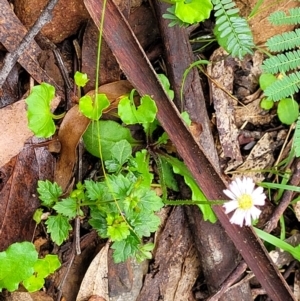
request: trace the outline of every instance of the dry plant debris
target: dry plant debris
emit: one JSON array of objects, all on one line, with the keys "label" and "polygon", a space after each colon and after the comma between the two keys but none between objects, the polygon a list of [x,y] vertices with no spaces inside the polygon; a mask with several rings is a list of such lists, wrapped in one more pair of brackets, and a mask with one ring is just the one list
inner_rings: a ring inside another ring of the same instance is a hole
[{"label": "dry plant debris", "polygon": [[[108,242],[100,251],[101,243],[90,233],[89,243],[84,244],[84,236],[81,240],[83,255],[76,260],[71,242],[67,242],[62,248],[53,247],[48,240],[40,249],[41,253],[57,252],[66,265],[52,279],[45,293],[35,294],[16,292],[4,300],[54,300],[54,291],[63,281],[66,287],[59,290],[66,301],[77,300],[158,300],[162,294],[164,300],[200,300],[211,293],[211,300],[221,292],[230,299],[252,300],[250,282],[246,281],[225,292],[227,280],[235,279],[234,270],[241,270],[241,276],[245,269],[240,268],[237,248],[269,294],[278,300],[291,294],[275,267],[270,263],[265,251],[251,229],[239,229],[231,225],[223,211],[216,209],[220,222],[208,227],[201,217],[199,209],[177,207],[168,212],[167,220],[156,238],[156,247],[153,261],[143,266],[129,261],[122,265],[112,265]],[[104,118],[111,118],[108,113],[114,113],[120,97],[130,92],[132,85],[142,94],[149,93],[157,100],[159,121],[166,130],[201,188],[210,199],[222,199],[225,179],[221,178],[216,161],[214,169],[204,152],[213,149],[207,157],[216,158],[210,126],[205,108],[205,99],[196,68],[187,79],[185,107],[190,113],[197,128],[193,136],[187,129],[155,77],[147,55],[157,69],[161,67],[162,46],[165,47],[167,70],[172,75],[175,94],[175,103],[180,104],[179,96],[181,77],[178,73],[182,63],[190,65],[193,55],[190,46],[169,51],[175,36],[189,43],[185,29],[169,30],[165,21],[154,15],[165,5],[156,0],[153,8],[140,1],[115,1],[124,15],[120,14],[113,2],[108,0],[108,22],[104,27],[105,42],[102,47],[99,91],[110,94],[108,98],[112,104],[110,112],[104,112]],[[15,241],[36,239],[36,245],[45,232],[39,227],[33,238],[35,225],[31,218],[38,205],[36,189],[38,179],[55,179],[67,194],[71,189],[77,175],[76,170],[82,159],[77,152],[80,139],[91,121],[79,112],[75,95],[69,85],[66,99],[62,87],[63,83],[52,54],[33,41],[17,61],[39,83],[44,81],[54,85],[60,97],[68,101],[65,107],[70,108],[62,122],[58,126],[58,139],[62,148],[57,156],[47,149],[48,141],[41,141],[31,137],[26,125],[24,99],[14,103],[3,100],[1,105],[0,164],[0,251]],[[208,68],[210,94],[216,120],[222,170],[234,178],[245,174],[260,183],[266,176],[259,171],[272,168],[280,147],[285,143],[287,129],[264,132],[274,120],[275,112],[267,112],[260,108],[261,96],[257,86],[262,56],[257,53],[240,62],[231,58],[222,49],[216,49],[209,60],[213,62]],[[54,19],[40,32],[56,44],[65,40],[72,41],[71,35],[77,35],[82,24],[87,21],[87,27],[83,27],[82,56],[78,57],[79,66],[90,75],[90,83],[84,88],[84,92],[94,93],[97,29],[93,22],[98,25],[102,4],[93,0],[65,2],[60,0],[54,11]],[[0,41],[9,53],[15,51],[46,2],[14,0],[15,14],[6,0],[0,0]],[[201,289],[194,286],[199,275],[206,278],[208,289],[201,295]],[[222,276],[205,261],[211,261],[217,266],[221,258],[227,271]],[[82,233],[88,233],[90,228],[78,219]],[[179,57],[177,52],[186,51],[188,60]],[[241,146],[253,141],[252,146],[246,152]],[[70,262],[74,260],[73,270],[69,275],[67,266]],[[44,69],[39,65],[41,56],[45,57],[43,66],[53,65]],[[265,40],[267,36],[255,35],[255,39],[260,42]],[[67,72],[73,72],[73,63],[70,59],[66,64],[71,66]],[[264,275],[273,276],[273,283],[269,283]],[[92,171],[88,159],[84,170]],[[20,94],[16,89],[11,95],[13,99]],[[7,84],[3,86],[4,95],[8,95]],[[195,94],[203,101],[195,104]],[[163,46],[157,42],[163,34]],[[76,272],[80,269],[82,275],[76,278]],[[272,253],[279,257],[280,251],[276,250]],[[295,274],[295,289],[299,282]],[[254,22],[253,25],[263,26],[261,22]],[[289,264],[285,257],[280,263]],[[203,140],[203,129],[208,138]],[[261,135],[253,134],[258,128]],[[258,262],[254,261],[257,256],[262,259]],[[129,20],[129,28],[123,16]],[[252,134],[248,137],[244,128]],[[55,45],[62,50],[65,46]],[[56,72],[50,72],[54,65]],[[130,82],[120,80],[126,77]],[[253,2],[247,1],[250,8]],[[248,242],[246,249],[243,240]],[[74,281],[77,288],[71,287]],[[204,238],[205,233],[211,240]],[[297,203],[293,207],[297,212]],[[193,286],[197,293],[193,294]]]}]

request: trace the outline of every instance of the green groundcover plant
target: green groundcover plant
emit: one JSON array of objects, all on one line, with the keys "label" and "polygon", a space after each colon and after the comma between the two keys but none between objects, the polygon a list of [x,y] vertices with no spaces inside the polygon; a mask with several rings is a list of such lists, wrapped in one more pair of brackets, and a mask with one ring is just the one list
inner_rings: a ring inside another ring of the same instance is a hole
[{"label": "green groundcover plant", "polygon": [[42,259],[38,259],[38,253],[32,243],[28,242],[23,242],[19,243],[15,243],[11,245],[4,251],[0,253],[0,293],[4,288],[11,292],[18,289],[20,282],[30,292],[36,291],[40,289],[44,286],[44,278],[51,274],[61,266],[60,262],[57,255],[47,255]]},{"label": "green groundcover plant", "polygon": [[[51,212],[45,224],[50,237],[59,246],[69,237],[69,233],[72,229],[71,222],[75,217],[84,217],[82,207],[89,207],[89,223],[99,234],[103,238],[108,238],[112,241],[113,255],[115,262],[125,261],[128,257],[133,256],[139,261],[151,258],[151,252],[154,247],[150,240],[144,244],[144,238],[148,237],[159,228],[160,222],[156,212],[162,208],[167,197],[167,189],[179,191],[173,173],[182,175],[187,185],[192,189],[192,202],[202,210],[205,220],[216,221],[215,216],[206,199],[189,172],[183,163],[163,151],[163,147],[168,141],[168,136],[163,132],[157,139],[153,138],[155,133],[160,127],[156,118],[157,108],[153,99],[147,95],[141,97],[140,103],[137,107],[134,100],[135,93],[133,89],[130,94],[121,99],[118,106],[118,115],[126,127],[115,121],[109,120],[98,120],[104,108],[107,108],[107,97],[100,94],[98,98],[99,102],[91,103],[89,99],[87,106],[85,96],[80,99],[79,108],[82,113],[93,120],[83,136],[86,149],[95,156],[101,159],[104,176],[97,181],[86,180],[82,183],[77,183],[76,187],[65,199],[62,189],[56,183],[52,183],[47,180],[38,182],[38,191],[42,206]],[[133,153],[133,147],[142,143],[133,138],[128,126],[138,124],[144,129],[148,148]],[[163,194],[162,198],[156,194],[152,187],[154,176],[150,171],[150,159],[157,163]],[[169,96],[173,97],[173,91],[169,89],[170,84],[164,75],[159,76]],[[78,86],[85,83],[85,75],[76,73],[75,80]],[[183,117],[190,123],[188,116],[184,112]]]}]

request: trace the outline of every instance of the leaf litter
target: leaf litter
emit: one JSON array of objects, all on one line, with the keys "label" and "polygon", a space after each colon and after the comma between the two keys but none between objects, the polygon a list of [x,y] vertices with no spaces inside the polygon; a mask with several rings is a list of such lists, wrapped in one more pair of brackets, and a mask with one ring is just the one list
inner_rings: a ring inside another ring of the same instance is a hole
[{"label": "leaf litter", "polygon": [[[79,133],[72,143],[65,142],[63,149],[69,149],[63,156],[64,151],[63,150],[59,158],[63,157],[65,159],[59,159],[64,162],[59,168],[60,172],[58,176],[59,179],[66,178],[65,180],[60,180],[64,188],[66,188],[70,182],[71,177],[73,177],[74,172],[74,167],[77,161],[76,147],[78,146],[79,138],[85,130],[86,126],[86,122],[78,122],[76,115],[71,115],[70,113],[70,118],[68,122],[68,126],[64,133],[62,131],[61,135],[62,141],[69,138],[68,132],[74,131],[74,127],[79,127]],[[238,141],[239,131],[236,129],[239,128],[243,122],[248,120],[242,120],[238,123],[234,122],[234,118],[238,119],[239,118],[235,115],[233,119],[233,113],[232,107],[236,106],[236,103],[233,104],[231,99],[224,114],[218,117],[220,121],[224,116],[228,115],[230,116],[231,122],[230,126],[226,129],[230,134],[234,134],[230,142],[230,139],[225,138],[225,145],[223,142],[223,149],[226,157],[230,152],[230,157],[239,162],[239,164],[243,162],[242,156],[239,152],[240,144],[239,146]],[[266,168],[271,165],[269,159],[263,157],[261,161],[269,162],[269,165],[255,165],[255,162],[258,161],[259,156],[266,153],[272,153],[277,146],[283,143],[275,140],[274,144],[274,137],[271,135],[264,135],[261,141],[257,141],[257,147],[253,149],[253,154],[248,156],[251,157],[254,165],[246,165],[247,160],[239,167],[242,171],[245,167],[252,169],[256,169],[258,167],[262,168]],[[178,298],[182,297],[183,292],[187,292],[189,289],[184,288],[180,293],[180,285],[176,287],[178,287]],[[171,291],[166,294],[171,296],[175,291]],[[76,124],[71,122],[72,119],[76,120],[78,123]],[[258,105],[258,101],[254,105],[254,111]],[[265,119],[270,122],[270,115]],[[178,277],[178,269],[176,273],[176,268],[174,268],[175,273]],[[252,120],[249,122],[256,124],[256,121]],[[164,258],[165,250],[162,254],[162,259]],[[229,153],[227,152],[231,147],[234,151],[230,150]],[[8,159],[17,154],[13,155],[9,155]],[[176,247],[172,246],[171,250],[176,249]],[[263,143],[263,138],[268,141]],[[227,91],[227,83],[224,84]],[[232,87],[228,92],[232,93]],[[191,265],[187,265],[185,266],[189,266],[189,270],[191,269]],[[173,295],[171,300],[176,299]],[[255,112],[254,115],[261,114],[256,112]],[[258,153],[257,157],[254,156],[255,153]],[[194,285],[192,280],[190,286]],[[15,159],[12,159],[12,166]],[[108,255],[105,255],[103,260],[106,261],[105,257]],[[159,261],[159,255],[156,260]],[[261,124],[266,123],[264,120]],[[71,145],[70,147],[68,146],[66,147],[67,144]],[[64,128],[62,124],[60,128]],[[8,164],[8,171],[10,167],[11,168]],[[213,93],[213,97],[215,97],[214,92]],[[223,131],[220,130],[219,134]],[[194,274],[197,275],[198,271]],[[261,149],[258,152],[257,149]],[[180,227],[184,229],[184,226]],[[193,255],[193,261],[195,258]],[[28,185],[33,185],[32,183]],[[22,145],[22,142],[19,144]],[[216,107],[218,106],[216,103]],[[6,162],[8,161],[3,160]],[[214,75],[211,76],[214,77]],[[13,149],[13,147],[10,148]],[[173,277],[170,278],[173,279]],[[181,278],[184,279],[184,277]],[[78,113],[78,108],[77,111]],[[23,127],[26,128],[28,127]],[[108,294],[108,289],[107,292]]]}]

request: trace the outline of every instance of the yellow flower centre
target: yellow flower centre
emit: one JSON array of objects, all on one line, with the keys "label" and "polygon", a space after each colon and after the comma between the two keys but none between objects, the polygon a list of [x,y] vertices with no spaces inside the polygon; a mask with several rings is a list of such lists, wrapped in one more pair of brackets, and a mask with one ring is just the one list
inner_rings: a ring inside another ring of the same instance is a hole
[{"label": "yellow flower centre", "polygon": [[247,194],[243,194],[237,199],[239,206],[239,208],[245,210],[251,209],[253,206],[253,199],[251,195]]}]

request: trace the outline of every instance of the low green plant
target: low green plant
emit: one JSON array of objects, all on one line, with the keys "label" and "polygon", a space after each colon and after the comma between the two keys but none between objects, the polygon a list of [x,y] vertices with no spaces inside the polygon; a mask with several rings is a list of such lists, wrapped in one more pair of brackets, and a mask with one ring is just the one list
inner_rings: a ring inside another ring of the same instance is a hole
[{"label": "low green plant", "polygon": [[212,4],[210,0],[188,0],[190,1],[182,0],[167,0],[163,2],[166,2],[172,4],[172,6],[166,10],[169,13],[163,14],[163,18],[171,20],[170,27],[176,25],[182,26],[186,26],[203,21],[209,18],[210,14],[212,10]]},{"label": "low green plant", "polygon": [[38,259],[38,253],[32,243],[28,242],[23,242],[19,243],[15,243],[11,245],[4,251],[0,253],[0,293],[4,288],[11,292],[17,290],[21,283],[30,293],[41,289],[44,285],[44,279],[58,269],[61,265],[57,255],[47,255],[42,259]]},{"label": "low green plant", "polygon": [[[67,239],[72,228],[71,223],[75,217],[84,217],[82,207],[88,207],[90,213],[89,224],[104,238],[108,238],[112,241],[113,257],[116,262],[125,261],[129,256],[134,256],[140,261],[151,258],[152,243],[143,244],[143,238],[148,237],[157,230],[161,220],[155,214],[167,201],[167,189],[178,190],[174,177],[174,173],[182,175],[185,182],[191,189],[193,199],[189,202],[183,201],[172,204],[191,204],[198,205],[205,219],[215,223],[216,218],[208,202],[184,164],[174,157],[167,154],[163,149],[168,141],[168,135],[164,132],[154,140],[155,133],[159,130],[159,123],[156,119],[157,108],[153,99],[147,95],[141,97],[139,106],[135,102],[135,89],[128,96],[124,96],[118,103],[118,114],[125,127],[113,120],[93,120],[83,136],[86,149],[93,155],[100,158],[103,165],[103,177],[97,181],[87,180],[82,183],[77,183],[76,187],[67,197],[63,197],[63,191],[56,183],[52,183],[47,180],[38,182],[38,191],[42,206],[47,208],[51,213],[46,222],[46,229],[54,243],[60,245]],[[142,146],[142,142],[133,138],[127,125],[140,124],[145,132],[147,147],[133,154],[133,147]],[[154,159],[158,167],[160,182],[164,197],[158,197],[152,188],[154,175],[149,171],[150,158]],[[164,75],[159,75],[163,85],[170,98],[174,98],[174,93],[170,88],[169,80]],[[183,115],[186,121],[190,121],[185,111]],[[83,85],[87,79],[83,77]],[[91,106],[97,107],[97,103]]]},{"label": "low green plant", "polygon": [[[297,120],[297,119],[299,115],[299,106],[297,102],[291,97],[287,98],[283,98],[278,101],[277,108],[277,114],[280,121],[285,124],[290,125]],[[265,73],[260,76],[259,81],[260,86],[263,91],[267,90],[273,83],[277,81],[277,79],[273,74],[267,73]],[[263,98],[260,104],[261,107],[266,110],[270,110],[274,105],[274,101],[273,100],[266,97],[264,98]]]},{"label": "low green plant", "polygon": [[255,47],[252,33],[246,19],[241,17],[239,14],[239,10],[233,0],[191,0],[189,1],[181,0],[164,1],[173,5],[167,9],[168,13],[162,15],[165,18],[171,20],[169,26],[179,25],[180,26],[186,26],[200,22],[208,19],[213,9],[216,20],[214,31],[215,37],[219,45],[223,47],[228,53],[234,57],[241,59],[247,54],[253,53],[253,48]]},{"label": "low green plant", "polygon": [[216,18],[216,22],[214,30],[215,35],[217,39],[219,45],[223,47],[231,56],[241,59],[247,54],[252,54],[254,46],[253,37],[252,33],[246,19],[241,17],[239,14],[239,10],[233,0],[212,0],[214,7],[214,14]]},{"label": "low green plant", "polygon": [[34,86],[31,91],[30,95],[26,99],[27,108],[28,126],[31,131],[38,137],[43,137],[47,138],[53,135],[56,130],[55,125],[53,119],[58,119],[62,118],[65,114],[57,115],[53,114],[50,109],[50,105],[55,95],[55,88],[47,83],[43,83],[40,85]]},{"label": "low green plant", "polygon": [[[46,181],[39,181],[38,186],[39,197],[42,201],[42,205],[47,207],[52,210],[52,214],[48,218],[46,222],[47,231],[50,235],[52,240],[60,246],[69,236],[69,231],[72,230],[71,222],[76,216],[83,217],[82,207],[87,206],[90,210],[90,217],[89,222],[102,238],[108,238],[113,242],[112,247],[114,250],[113,257],[116,262],[124,261],[130,256],[134,256],[141,261],[152,256],[148,253],[153,247],[152,243],[144,244],[142,238],[149,237],[151,233],[156,231],[160,223],[159,219],[155,214],[163,205],[161,198],[156,195],[154,191],[150,189],[150,175],[145,175],[145,181],[139,169],[140,165],[140,160],[147,160],[144,153],[137,153],[134,158],[131,154],[131,148],[129,144],[126,140],[122,140],[115,148],[116,152],[116,156],[105,162],[108,170],[113,172],[107,175],[106,180],[97,182],[90,180],[86,180],[83,184],[78,183],[76,189],[72,191],[68,198],[63,198],[58,194],[61,190],[57,184]],[[55,191],[50,203],[48,198],[49,191]],[[46,203],[42,200],[47,199]]]},{"label": "low green plant", "polygon": [[[284,123],[291,124],[298,119],[294,136],[293,148],[297,157],[300,157],[300,129],[299,106],[297,102],[293,98],[294,93],[298,92],[300,87],[300,74],[297,70],[300,62],[300,51],[296,49],[300,46],[300,32],[299,28],[294,30],[285,32],[274,36],[267,40],[266,45],[269,51],[275,54],[264,60],[262,67],[264,73],[261,77],[273,77],[265,87],[263,88],[266,98],[262,104],[263,108],[266,102],[279,102],[277,111],[279,119]],[[276,11],[269,16],[269,21],[275,25],[296,25],[300,23],[300,8],[291,8],[288,12],[280,11]]]},{"label": "low green plant", "polygon": [[255,231],[258,236],[263,240],[274,246],[279,248],[291,254],[296,260],[300,261],[300,245],[294,247],[288,243],[276,237],[257,228],[254,228]]}]

